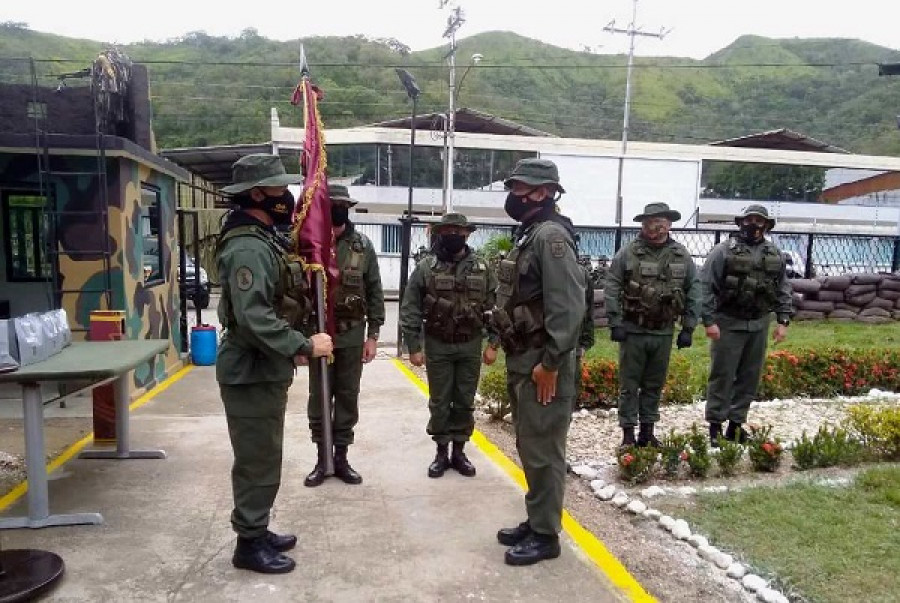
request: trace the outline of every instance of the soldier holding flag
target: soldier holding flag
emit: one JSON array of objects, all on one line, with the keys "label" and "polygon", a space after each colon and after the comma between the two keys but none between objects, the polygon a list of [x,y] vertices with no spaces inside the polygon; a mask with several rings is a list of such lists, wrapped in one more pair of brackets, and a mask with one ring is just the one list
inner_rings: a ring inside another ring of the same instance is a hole
[{"label": "soldier holding flag", "polygon": [[310,357],[326,357],[332,353],[331,336],[323,332],[306,338],[301,331],[310,307],[309,290],[302,266],[291,260],[274,227],[290,222],[295,202],[286,185],[299,182],[301,176],[286,173],[279,156],[256,154],[243,157],[233,165],[233,184],[222,189],[231,196],[236,208],[225,222],[215,251],[223,290],[217,313],[225,331],[217,357],[216,370],[235,459],[231,473],[234,501],[231,524],[238,537],[232,565],[262,573],[286,573],[294,569],[296,562],[282,553],[296,546],[296,536],[275,534],[268,529],[270,514],[281,480],[282,451],[287,393],[297,364],[305,364]]}]

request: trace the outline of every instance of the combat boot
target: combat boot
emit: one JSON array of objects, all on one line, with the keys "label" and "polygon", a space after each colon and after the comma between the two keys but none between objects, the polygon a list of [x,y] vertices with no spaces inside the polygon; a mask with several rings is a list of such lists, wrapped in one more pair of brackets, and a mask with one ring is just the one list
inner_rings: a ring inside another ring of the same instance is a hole
[{"label": "combat boot", "polygon": [[472,463],[469,460],[464,452],[465,442],[458,442],[454,441],[450,460],[452,467],[462,475],[468,477],[473,477],[476,473],[476,469]]},{"label": "combat boot", "polygon": [[529,523],[526,521],[513,528],[504,528],[499,530],[497,534],[497,539],[500,544],[511,547],[517,545],[532,533]]},{"label": "combat boot", "polygon": [[729,421],[725,434],[725,438],[730,441],[736,441],[742,444],[746,443],[749,439],[749,434],[744,430],[740,424],[733,421]]},{"label": "combat boot", "polygon": [[326,452],[324,443],[321,442],[317,442],[318,455],[316,464],[314,468],[307,476],[304,481],[304,485],[307,487],[315,487],[321,485],[327,477],[326,472]]},{"label": "combat boot", "polygon": [[436,456],[428,468],[428,476],[432,478],[440,478],[451,465],[451,464],[448,454],[448,443],[438,443]]},{"label": "combat boot", "polygon": [[295,567],[294,560],[275,550],[268,541],[268,536],[265,535],[253,538],[238,537],[236,546],[232,561],[234,567],[254,571],[259,573],[278,574],[291,572]]},{"label": "combat boot", "polygon": [[545,560],[559,557],[561,551],[558,536],[541,534],[533,532],[505,552],[505,564],[516,566],[530,565]]},{"label": "combat boot", "polygon": [[628,447],[631,447],[636,445],[634,430],[633,426],[622,427],[623,433],[623,438],[622,442],[619,447],[620,449],[624,449]]},{"label": "combat boot", "polygon": [[722,435],[722,424],[717,422],[709,422],[709,430],[710,444],[711,448],[719,448],[719,439]]},{"label": "combat boot", "polygon": [[637,447],[649,447],[647,446],[658,448],[661,446],[661,442],[654,436],[654,423],[641,423],[640,426],[637,442]]},{"label": "combat boot", "polygon": [[334,475],[346,483],[356,485],[362,483],[363,480],[360,474],[351,467],[347,459],[348,445],[335,445],[334,470]]},{"label": "combat boot", "polygon": [[269,545],[277,552],[284,552],[293,549],[297,542],[297,537],[294,535],[280,535],[267,530],[265,537]]}]

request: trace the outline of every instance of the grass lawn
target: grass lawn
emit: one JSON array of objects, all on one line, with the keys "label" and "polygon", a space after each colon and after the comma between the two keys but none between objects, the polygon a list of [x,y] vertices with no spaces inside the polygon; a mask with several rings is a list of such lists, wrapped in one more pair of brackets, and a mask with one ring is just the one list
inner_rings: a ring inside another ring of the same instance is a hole
[{"label": "grass lawn", "polygon": [[764,574],[772,573],[791,589],[795,589],[808,600],[827,602],[858,600],[877,602],[897,601],[900,590],[900,465],[889,465],[864,470],[849,487],[831,487],[804,483],[775,488],[758,488],[726,494],[699,496],[696,506],[681,511],[683,517],[700,532],[709,536],[713,544],[726,550],[739,552],[755,568]]},{"label": "grass lawn", "polygon": [[[863,323],[842,323],[823,321],[807,321],[798,323],[792,323],[788,330],[787,340],[775,347],[770,338],[769,351],[779,349],[796,350],[846,346],[856,348],[889,347],[900,346],[900,321],[878,325],[871,325]],[[694,332],[694,346],[683,350],[673,349],[673,354],[685,355],[692,364],[697,362],[709,365],[709,342],[701,324]],[[596,345],[586,353],[588,358],[601,358],[618,361],[618,344],[609,341],[609,329],[596,329]]]}]

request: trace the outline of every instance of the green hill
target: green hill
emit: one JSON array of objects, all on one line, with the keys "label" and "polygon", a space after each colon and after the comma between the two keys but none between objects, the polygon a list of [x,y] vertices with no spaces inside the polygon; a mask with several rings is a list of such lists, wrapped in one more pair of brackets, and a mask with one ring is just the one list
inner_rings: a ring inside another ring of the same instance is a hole
[{"label": "green hill", "polygon": [[[900,134],[896,122],[900,107],[900,77],[878,77],[876,62],[900,62],[900,52],[856,40],[836,39],[771,39],[747,35],[703,60],[662,57],[640,57],[635,60],[631,140],[706,142],[784,126],[857,152],[900,155]],[[300,41],[277,42],[264,38],[251,29],[234,38],[214,37],[195,31],[175,40],[119,46],[135,61],[148,64],[156,135],[161,148],[267,141],[270,108],[277,108],[283,124],[299,125],[301,113],[288,102],[297,82]],[[458,106],[474,108],[561,135],[591,138],[620,138],[625,89],[626,56],[571,51],[505,32],[489,32],[459,40],[457,78],[462,78],[474,52],[485,58],[466,74],[459,91]],[[321,109],[326,127],[347,127],[408,115],[410,107],[393,68],[402,66],[412,72],[423,91],[419,112],[445,111],[448,103],[448,72],[444,59],[446,46],[412,53],[401,42],[354,37],[312,37],[303,40],[314,80],[327,94]],[[27,62],[4,60],[15,57],[34,57],[40,82],[54,86],[58,74],[83,68],[106,44],[55,36],[8,24],[0,27],[0,65],[16,64],[16,69],[0,69],[0,82],[27,75]]]}]

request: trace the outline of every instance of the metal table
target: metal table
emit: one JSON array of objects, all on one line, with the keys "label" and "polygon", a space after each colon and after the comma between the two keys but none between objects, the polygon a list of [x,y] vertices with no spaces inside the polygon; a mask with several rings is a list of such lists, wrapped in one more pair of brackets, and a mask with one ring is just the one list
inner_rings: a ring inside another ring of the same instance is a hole
[{"label": "metal table", "polygon": [[0,519],[0,529],[29,527],[38,528],[53,526],[103,523],[100,513],[85,513],[50,515],[49,508],[43,424],[43,403],[40,387],[41,382],[66,381],[90,381],[89,389],[113,381],[115,390],[117,447],[115,451],[85,451],[79,458],[105,458],[120,459],[143,458],[165,458],[165,452],[160,450],[131,450],[129,444],[129,393],[128,372],[169,348],[170,340],[144,340],[74,342],[60,353],[44,361],[22,367],[16,371],[0,374],[0,383],[18,383],[22,388],[28,492],[28,516]]}]

